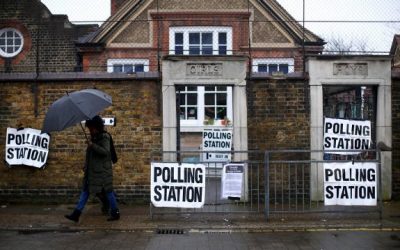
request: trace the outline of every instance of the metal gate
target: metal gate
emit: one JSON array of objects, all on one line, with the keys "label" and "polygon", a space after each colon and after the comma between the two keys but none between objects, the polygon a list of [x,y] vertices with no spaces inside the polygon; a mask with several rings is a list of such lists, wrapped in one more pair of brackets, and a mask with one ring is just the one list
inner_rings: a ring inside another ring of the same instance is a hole
[{"label": "metal gate", "polygon": [[[265,162],[264,159],[264,152],[260,151],[218,151],[218,153],[226,154],[230,154],[232,161],[220,162],[207,161],[202,155],[209,153],[217,153],[212,151],[172,151],[166,152],[153,153],[152,162],[175,163],[175,162],[184,163],[189,163],[204,164],[206,167],[206,192],[205,203],[202,208],[160,208],[154,207],[150,202],[150,210],[151,216],[165,214],[203,214],[208,213],[219,214],[223,213],[227,214],[252,213],[262,214],[264,210],[264,204],[263,171]],[[234,163],[236,159],[246,159],[239,162],[246,164],[244,185],[246,185],[244,199],[237,200],[221,199],[221,174],[223,164]]]}]

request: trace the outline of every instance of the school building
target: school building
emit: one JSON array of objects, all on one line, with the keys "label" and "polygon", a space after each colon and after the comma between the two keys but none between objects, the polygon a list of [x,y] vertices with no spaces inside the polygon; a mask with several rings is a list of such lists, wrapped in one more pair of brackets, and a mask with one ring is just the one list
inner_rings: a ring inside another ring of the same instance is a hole
[{"label": "school building", "polygon": [[[65,15],[53,15],[41,1],[6,0],[1,2],[0,28],[0,150],[5,151],[6,129],[24,127],[41,129],[48,106],[67,92],[88,88],[96,88],[112,95],[113,105],[102,112],[102,116],[116,118],[116,126],[106,128],[113,135],[119,159],[114,168],[114,185],[120,199],[133,200],[141,199],[149,200],[150,164],[157,151],[202,150],[202,131],[209,129],[226,129],[232,131],[232,151],[295,149],[323,150],[323,119],[327,117],[372,121],[372,149],[376,148],[379,142],[391,149],[382,152],[382,184],[384,199],[400,197],[400,87],[400,74],[396,68],[398,55],[398,36],[395,38],[390,55],[351,56],[323,55],[324,40],[301,26],[276,0],[204,0],[200,1],[168,0],[111,0],[111,16],[101,26],[72,24]],[[49,155],[46,167],[40,170],[25,166],[0,167],[0,201],[43,199],[74,200],[81,184],[85,145],[81,129],[77,126],[51,135]],[[317,190],[323,177],[316,171],[311,169],[310,189]],[[247,154],[234,154],[232,161],[247,161]],[[308,157],[323,160],[323,155],[319,152]],[[187,160],[201,160],[201,154],[196,154]],[[313,199],[320,199],[321,193],[312,191]]]}]

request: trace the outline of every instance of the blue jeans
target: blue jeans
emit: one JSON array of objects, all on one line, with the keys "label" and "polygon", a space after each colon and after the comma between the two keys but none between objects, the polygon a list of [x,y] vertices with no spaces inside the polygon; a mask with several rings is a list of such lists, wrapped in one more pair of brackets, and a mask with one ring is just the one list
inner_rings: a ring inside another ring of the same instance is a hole
[{"label": "blue jeans", "polygon": [[[80,195],[79,201],[78,202],[76,206],[76,209],[82,212],[88,200],[89,196],[89,192],[87,187],[84,187]],[[111,210],[115,210],[118,209],[117,206],[117,204],[114,192],[111,191],[111,192],[106,193],[107,198],[109,202]]]}]

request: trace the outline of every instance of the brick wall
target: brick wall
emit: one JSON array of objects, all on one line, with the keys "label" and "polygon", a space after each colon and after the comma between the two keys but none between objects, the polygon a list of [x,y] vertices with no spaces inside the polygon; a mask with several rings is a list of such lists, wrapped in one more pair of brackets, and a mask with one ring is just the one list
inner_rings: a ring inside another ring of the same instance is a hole
[{"label": "brick wall", "polygon": [[[8,71],[15,72],[35,72],[37,63],[39,61],[39,68],[41,72],[47,72],[76,71],[79,62],[76,51],[74,41],[79,37],[93,29],[94,27],[90,25],[85,25],[81,26],[70,23],[67,16],[63,15],[52,15],[44,5],[37,0],[1,0],[0,23],[0,28],[14,28],[18,30],[23,34],[24,40],[23,48],[22,52],[13,58],[9,59],[11,67]],[[0,57],[0,72],[5,72],[7,63],[5,58]]]},{"label": "brick wall", "polygon": [[[261,80],[251,80],[247,85],[248,107],[248,145],[249,149],[265,151],[266,150],[282,150],[293,149],[310,150],[310,126],[309,93],[308,81],[304,79],[263,79]],[[283,197],[291,197],[292,202],[300,202],[300,196],[305,199],[309,199],[310,184],[309,180],[310,176],[310,164],[303,164],[269,163],[269,185],[271,197],[270,198],[271,203],[278,204],[282,202]],[[309,160],[309,152],[295,153],[290,153],[274,152],[269,154],[270,161],[283,160],[292,160],[296,161],[301,160]],[[263,154],[253,155],[263,161]],[[262,167],[259,174],[263,176]],[[298,198],[295,194],[299,194]]]},{"label": "brick wall", "polygon": [[400,78],[393,78],[392,85],[392,199],[400,199]]},{"label": "brick wall", "polygon": [[[114,185],[120,198],[129,200],[149,197],[149,172],[151,152],[161,150],[162,135],[160,111],[160,101],[159,86],[155,81],[145,80],[131,80],[129,81],[92,81],[38,82],[38,117],[34,117],[34,95],[31,91],[33,83],[27,82],[1,82],[0,101],[0,152],[4,152],[6,133],[6,127],[28,127],[40,129],[48,106],[57,99],[65,94],[65,92],[94,87],[107,93],[113,97],[113,105],[100,114],[106,117],[117,117],[117,127],[106,127],[113,136],[119,160],[114,167]],[[60,199],[74,201],[81,185],[83,175],[82,168],[86,148],[83,134],[79,126],[75,126],[64,131],[52,133],[48,160],[47,165],[44,169],[36,169],[31,167],[19,166],[8,168],[4,163],[0,170],[0,200],[7,201],[26,199],[38,200],[45,199],[55,200]]]},{"label": "brick wall", "polygon": [[269,150],[274,149],[310,149],[310,134],[309,94],[308,83],[303,80],[280,80],[266,79],[264,80],[253,80],[248,83],[248,141],[249,149]]}]

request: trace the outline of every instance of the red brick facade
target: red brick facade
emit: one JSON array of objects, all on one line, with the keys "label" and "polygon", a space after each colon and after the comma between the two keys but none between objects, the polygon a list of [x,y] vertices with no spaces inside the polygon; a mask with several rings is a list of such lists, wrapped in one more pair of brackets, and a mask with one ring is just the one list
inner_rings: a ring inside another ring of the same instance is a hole
[{"label": "red brick facade", "polygon": [[[287,27],[271,19],[269,12],[260,5],[244,8],[243,1],[233,1],[229,8],[221,9],[217,6],[213,11],[206,9],[185,9],[185,4],[170,4],[160,0],[159,7],[154,3],[144,7],[145,1],[135,1],[139,6],[132,7],[132,11],[125,13],[123,9],[117,9],[123,4],[134,1],[124,1],[112,0],[111,5],[113,15],[110,20],[117,23],[113,26],[109,23],[100,28],[97,37],[85,41],[94,46],[91,50],[83,49],[85,43],[80,44],[80,49],[83,59],[83,71],[106,71],[107,59],[129,59],[140,58],[149,60],[149,71],[157,71],[160,58],[169,54],[169,33],[171,27],[192,27],[197,26],[214,27],[232,27],[232,55],[247,55],[251,64],[251,59],[264,58],[293,58],[295,71],[303,71],[303,47],[296,31],[300,27]],[[307,31],[309,35],[306,39],[307,44],[305,48],[308,54],[321,53],[324,44],[321,39]],[[139,44],[134,40],[149,41],[144,44]],[[123,18],[123,22],[119,23],[119,18]],[[133,41],[128,39],[134,35]],[[124,5],[124,9],[130,6]],[[140,9],[142,4],[144,9]],[[313,41],[307,39],[314,39]]]},{"label": "red brick facade", "polygon": [[0,56],[0,72],[34,72],[37,70],[44,72],[57,72],[78,71],[80,68],[80,62],[76,51],[75,42],[79,37],[84,35],[93,30],[98,25],[75,25],[71,23],[66,15],[53,15],[44,4],[37,0],[27,1],[29,0],[1,0],[0,23],[0,29],[7,28],[13,28],[19,31],[23,37],[23,44],[22,51],[14,57],[7,58]]}]

